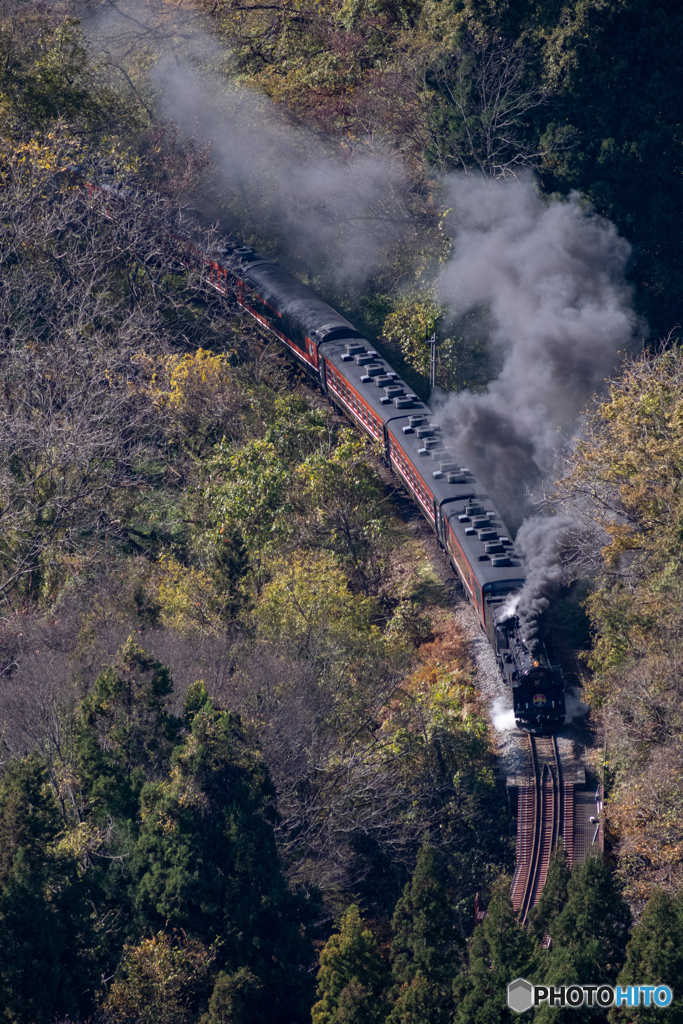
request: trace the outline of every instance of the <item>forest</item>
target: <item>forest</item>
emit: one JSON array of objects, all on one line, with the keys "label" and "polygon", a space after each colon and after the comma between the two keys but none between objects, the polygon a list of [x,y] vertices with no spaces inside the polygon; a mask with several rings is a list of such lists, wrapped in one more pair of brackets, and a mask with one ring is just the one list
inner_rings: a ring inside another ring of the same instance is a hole
[{"label": "forest", "polygon": [[[683,728],[681,668],[683,661],[683,364],[678,327],[683,299],[679,245],[683,11],[670,0],[228,0],[41,2],[0,0],[0,1019],[8,1024],[485,1024],[511,1020],[505,986],[518,975],[538,984],[670,984],[676,997],[668,1009],[537,1009],[533,1020],[683,1021]],[[453,310],[440,284],[458,241],[452,181],[521,182],[541,206],[613,223],[634,340],[599,393],[586,393],[579,435],[544,486],[545,508],[575,522],[556,623],[582,663],[597,773],[605,782],[606,853],[570,868],[559,847],[540,902],[522,927],[509,902],[516,843],[486,698],[480,692],[469,640],[453,613],[456,583],[376,446],[356,433],[232,299],[217,294],[179,251],[178,237],[212,251],[236,237],[276,259],[360,326],[421,396],[429,395],[429,334],[437,334],[439,393],[486,395],[501,368],[486,304]],[[107,186],[94,196],[82,184],[84,175]],[[475,898],[488,912],[475,928]]]}]

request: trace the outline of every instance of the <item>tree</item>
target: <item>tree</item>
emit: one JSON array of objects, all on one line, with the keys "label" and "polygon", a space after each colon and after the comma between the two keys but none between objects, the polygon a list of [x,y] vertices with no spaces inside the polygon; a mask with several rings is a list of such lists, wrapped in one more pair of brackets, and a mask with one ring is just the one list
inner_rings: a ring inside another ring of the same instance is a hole
[{"label": "tree", "polygon": [[168,704],[173,688],[168,670],[132,641],[132,636],[119,652],[116,664],[103,669],[91,693],[82,701],[76,733],[76,747],[80,778],[90,803],[89,811],[102,821],[109,815],[126,820],[135,820],[140,793],[145,783],[164,774],[169,764],[171,751],[180,738],[180,720],[168,712]]},{"label": "tree", "polygon": [[90,57],[77,19],[70,17],[60,19],[57,13],[39,6],[16,3],[4,2],[0,15],[0,50],[2,71],[0,75],[0,112],[4,115],[5,129],[10,128],[16,132],[46,128],[56,121],[67,119],[81,132],[96,133],[107,131],[112,135],[140,131],[145,119],[145,112],[138,103],[125,99],[103,81]]},{"label": "tree", "polygon": [[257,977],[247,968],[241,968],[232,974],[220,972],[217,977],[209,1003],[208,1011],[201,1019],[200,1024],[248,1024],[259,1019],[257,1012],[263,986]]},{"label": "tree", "polygon": [[274,841],[274,791],[262,758],[247,743],[238,719],[207,704],[198,711],[192,698],[191,733],[174,754],[172,769],[162,780],[148,783],[141,792],[139,836],[130,862],[134,880],[134,911],[139,931],[167,926],[182,930],[191,939],[216,947],[216,967],[232,973],[243,967],[253,973],[263,986],[254,1011],[260,1019],[299,1018],[307,992],[305,968],[309,954],[306,932],[311,906],[307,900],[291,892],[282,874]]},{"label": "tree", "polygon": [[[540,140],[534,123],[542,107],[548,103],[548,88],[534,76],[532,55],[521,39],[505,38],[496,33],[482,39],[465,29],[459,32],[452,47],[426,68],[426,84],[438,98],[431,110],[430,143],[426,151],[427,158],[441,169],[455,168],[470,173],[474,170],[494,178],[514,177],[526,168],[539,166],[549,154],[550,132],[544,141]],[[553,153],[558,149],[558,138],[553,138],[551,149]]]},{"label": "tree", "polygon": [[149,393],[155,407],[168,423],[166,428],[169,438],[199,458],[224,438],[233,438],[240,433],[240,421],[247,411],[248,403],[241,383],[233,365],[237,353],[217,354],[199,348],[194,354],[157,356],[146,369],[149,381]]},{"label": "tree", "polygon": [[392,922],[394,933],[391,953],[397,998],[388,1020],[393,1024],[416,1024],[427,1021],[431,1024],[447,1024],[453,1013],[452,985],[461,948],[461,938],[456,928],[454,913],[449,904],[443,872],[434,848],[425,845],[421,850],[413,875],[396,907]]},{"label": "tree", "polygon": [[566,905],[568,894],[568,885],[571,875],[565,850],[561,840],[551,855],[546,878],[539,902],[531,911],[528,916],[530,932],[540,943],[548,932],[550,925],[558,916]]},{"label": "tree", "polygon": [[277,543],[287,537],[291,527],[291,469],[274,442],[259,437],[236,449],[223,440],[216,446],[214,454],[207,467],[212,479],[206,490],[207,520],[215,541],[220,539],[222,531],[229,535],[238,534],[243,538],[248,552],[251,571],[257,595],[268,577],[268,559]]},{"label": "tree", "polygon": [[217,593],[213,603],[223,620],[230,621],[235,618],[239,611],[248,605],[249,598],[246,589],[246,580],[250,567],[247,547],[239,530],[234,529],[230,531],[223,529],[214,554],[214,569],[212,574]]},{"label": "tree", "polygon": [[623,987],[641,984],[667,984],[674,990],[674,999],[669,1007],[634,1010],[625,1008],[611,1010],[609,1016],[612,1023],[628,1020],[640,1021],[657,1019],[666,1024],[679,1024],[683,1019],[683,1000],[679,991],[680,980],[683,975],[683,900],[679,894],[674,899],[664,890],[656,888],[652,893],[632,934],[626,950],[626,960],[616,982]]},{"label": "tree", "polygon": [[353,581],[366,596],[377,589],[381,576],[384,535],[388,527],[388,517],[383,507],[383,489],[375,471],[368,463],[369,445],[365,439],[358,441],[349,430],[343,430],[335,447],[330,451],[319,451],[305,459],[297,469],[297,484],[296,505],[301,521],[302,541],[334,552],[343,560]]},{"label": "tree", "polygon": [[679,573],[681,499],[679,493],[682,435],[679,410],[683,395],[683,358],[679,349],[667,345],[657,354],[645,354],[626,363],[620,376],[610,386],[609,397],[598,406],[559,486],[558,496],[567,510],[584,521],[588,534],[597,534],[601,544],[593,546],[594,562],[586,567],[601,574],[587,605],[597,639],[590,657],[595,668],[604,671],[623,664],[627,658],[668,649],[668,640],[680,633],[679,612],[683,581]]},{"label": "tree", "polygon": [[383,1020],[385,1015],[384,992],[389,980],[388,972],[378,953],[375,940],[371,932],[363,926],[358,907],[354,904],[346,911],[341,920],[339,933],[331,936],[321,953],[317,992],[318,1000],[311,1010],[313,1024],[340,1024],[347,1021],[359,1024],[372,1024]]},{"label": "tree", "polygon": [[494,886],[484,921],[476,927],[470,943],[468,969],[455,980],[454,991],[458,997],[454,1020],[458,1024],[493,1024],[500,1021],[511,1022],[514,1017],[506,1005],[507,984],[519,976],[529,978],[534,966],[533,945],[525,929],[519,924],[510,900],[510,879],[502,875]]},{"label": "tree", "polygon": [[[668,331],[680,321],[681,291],[681,254],[673,224],[683,208],[683,202],[673,154],[680,143],[683,76],[674,40],[683,27],[683,14],[675,0],[611,0],[597,5],[579,0],[572,0],[545,37],[543,49],[544,77],[555,95],[547,126],[570,128],[576,144],[549,160],[543,178],[548,190],[577,188],[636,245],[630,276],[636,285],[639,305],[657,334]],[[650,152],[662,154],[656,168],[651,167]]]},{"label": "tree", "polygon": [[[552,942],[551,948],[540,952],[537,971],[532,980],[543,985],[594,984],[598,979],[606,984],[614,983],[623,964],[631,916],[629,908],[623,898],[619,882],[601,854],[593,854],[573,867],[567,886],[567,896],[565,906],[549,925],[549,931]],[[572,1020],[577,1011],[568,1007],[560,1009],[544,1005],[537,1012],[539,1021]],[[592,1020],[593,1012],[585,1008],[581,1013]]]},{"label": "tree", "polygon": [[44,765],[37,754],[22,761],[11,761],[5,768],[0,784],[0,1000],[5,1020],[12,1024],[49,1024],[58,1015],[87,1013],[92,1007],[99,966],[95,953],[97,938],[93,926],[89,887],[79,873],[76,859],[59,842],[64,823]]},{"label": "tree", "polygon": [[195,1024],[200,1008],[206,1003],[210,987],[210,975],[216,951],[180,934],[159,933],[152,938],[144,940],[137,946],[125,945],[116,977],[104,1001],[104,1009],[107,1019],[118,1024]]},{"label": "tree", "polygon": [[272,578],[265,586],[254,612],[261,636],[296,658],[306,659],[317,666],[321,675],[327,675],[330,680],[341,681],[363,654],[363,646],[370,655],[381,656],[384,652],[379,630],[372,625],[372,619],[379,616],[377,599],[360,597],[351,592],[347,577],[329,552],[295,551],[289,559],[273,559],[270,565]]},{"label": "tree", "polygon": [[594,974],[599,969],[605,977],[605,967],[609,964],[607,977],[615,977],[623,960],[631,917],[629,909],[623,898],[619,881],[603,857],[597,854],[589,856],[573,869],[567,887],[567,901],[562,911],[549,926],[554,945],[580,950],[587,971]]},{"label": "tree", "polygon": [[385,319],[382,334],[391,342],[397,344],[406,360],[424,376],[429,377],[430,359],[430,350],[428,341],[432,334],[437,332],[445,313],[444,309],[436,305],[434,295],[410,297],[404,295],[395,302],[393,310]]},{"label": "tree", "polygon": [[627,362],[620,376],[611,383],[609,397],[598,406],[557,490],[563,507],[586,525],[582,535],[591,539],[578,564],[593,574],[594,584],[586,602],[594,637],[589,660],[596,672],[590,688],[593,705],[602,705],[615,775],[609,813],[611,828],[620,858],[620,873],[629,883],[629,896],[641,900],[648,894],[650,873],[655,876],[680,832],[680,749],[681,707],[680,640],[683,630],[680,612],[683,596],[683,576],[681,572],[680,409],[683,398],[683,361],[679,350],[666,344],[661,351]]}]

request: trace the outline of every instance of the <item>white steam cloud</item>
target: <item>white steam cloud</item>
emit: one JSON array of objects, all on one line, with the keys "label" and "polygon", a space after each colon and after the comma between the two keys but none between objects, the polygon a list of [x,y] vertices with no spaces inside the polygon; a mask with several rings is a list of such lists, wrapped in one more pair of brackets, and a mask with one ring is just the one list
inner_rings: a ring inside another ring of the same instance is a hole
[{"label": "white steam cloud", "polygon": [[581,701],[578,690],[573,687],[565,689],[565,705],[566,709],[565,724],[570,724],[580,718],[585,716],[589,710],[589,706]]},{"label": "white steam cloud", "polygon": [[494,728],[498,732],[510,732],[516,730],[516,725],[514,712],[513,708],[509,707],[509,695],[496,697],[493,702],[491,710],[491,716]]},{"label": "white steam cloud", "polygon": [[[292,123],[270,100],[247,89],[229,85],[196,68],[195,60],[161,59],[154,73],[161,115],[175,121],[186,135],[195,133],[200,141],[211,141],[214,169],[214,191],[221,199],[222,208],[233,212],[236,231],[275,240],[298,261],[301,272],[312,277],[322,270],[346,287],[357,288],[387,263],[390,249],[417,228],[408,206],[410,180],[403,162],[367,141],[342,157],[312,132]],[[207,214],[219,214],[221,206],[212,207],[206,195],[201,204]]]},{"label": "white steam cloud", "polygon": [[584,406],[635,343],[636,323],[624,274],[631,248],[610,223],[581,207],[577,194],[566,202],[544,201],[535,191],[531,177],[518,181],[490,181],[475,177],[453,176],[447,181],[455,218],[455,242],[452,258],[441,279],[440,294],[455,318],[477,308],[486,308],[489,340],[503,362],[499,375],[482,394],[465,391],[448,397],[440,411],[442,422],[465,463],[472,466],[497,499],[514,526],[529,509],[527,495],[555,466],[557,452],[578,433]]}]

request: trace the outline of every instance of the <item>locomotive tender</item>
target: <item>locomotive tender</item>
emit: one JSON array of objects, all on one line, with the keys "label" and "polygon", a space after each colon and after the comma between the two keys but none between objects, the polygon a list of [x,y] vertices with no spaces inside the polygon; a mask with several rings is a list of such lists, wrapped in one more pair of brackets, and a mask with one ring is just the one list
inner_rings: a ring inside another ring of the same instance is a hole
[{"label": "locomotive tender", "polygon": [[495,617],[508,597],[524,585],[524,569],[497,508],[470,470],[460,465],[456,452],[448,446],[429,406],[413,394],[397,374],[348,321],[284,269],[245,245],[219,251],[216,258],[204,258],[207,281],[220,292],[236,292],[238,304],[283,343],[322,390],[359,428],[383,446],[387,463],[404,483],[435,532],[476,609],[481,624],[499,658],[501,670],[512,691],[516,724],[527,731],[544,732],[557,727],[564,721],[563,683],[558,669],[551,668],[544,652],[532,655],[521,636],[515,617],[498,624]]}]

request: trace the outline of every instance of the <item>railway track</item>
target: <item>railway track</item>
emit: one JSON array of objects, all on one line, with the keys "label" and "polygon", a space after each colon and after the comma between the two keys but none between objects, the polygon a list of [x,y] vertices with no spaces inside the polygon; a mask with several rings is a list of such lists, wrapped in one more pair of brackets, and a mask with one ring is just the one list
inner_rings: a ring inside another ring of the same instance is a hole
[{"label": "railway track", "polygon": [[518,861],[511,892],[513,905],[518,912],[522,923],[526,920],[528,913],[539,900],[546,880],[550,856],[559,839],[563,835],[565,792],[559,755],[555,736],[534,736],[527,734],[530,750],[532,773],[527,786],[520,787],[518,818]]}]

